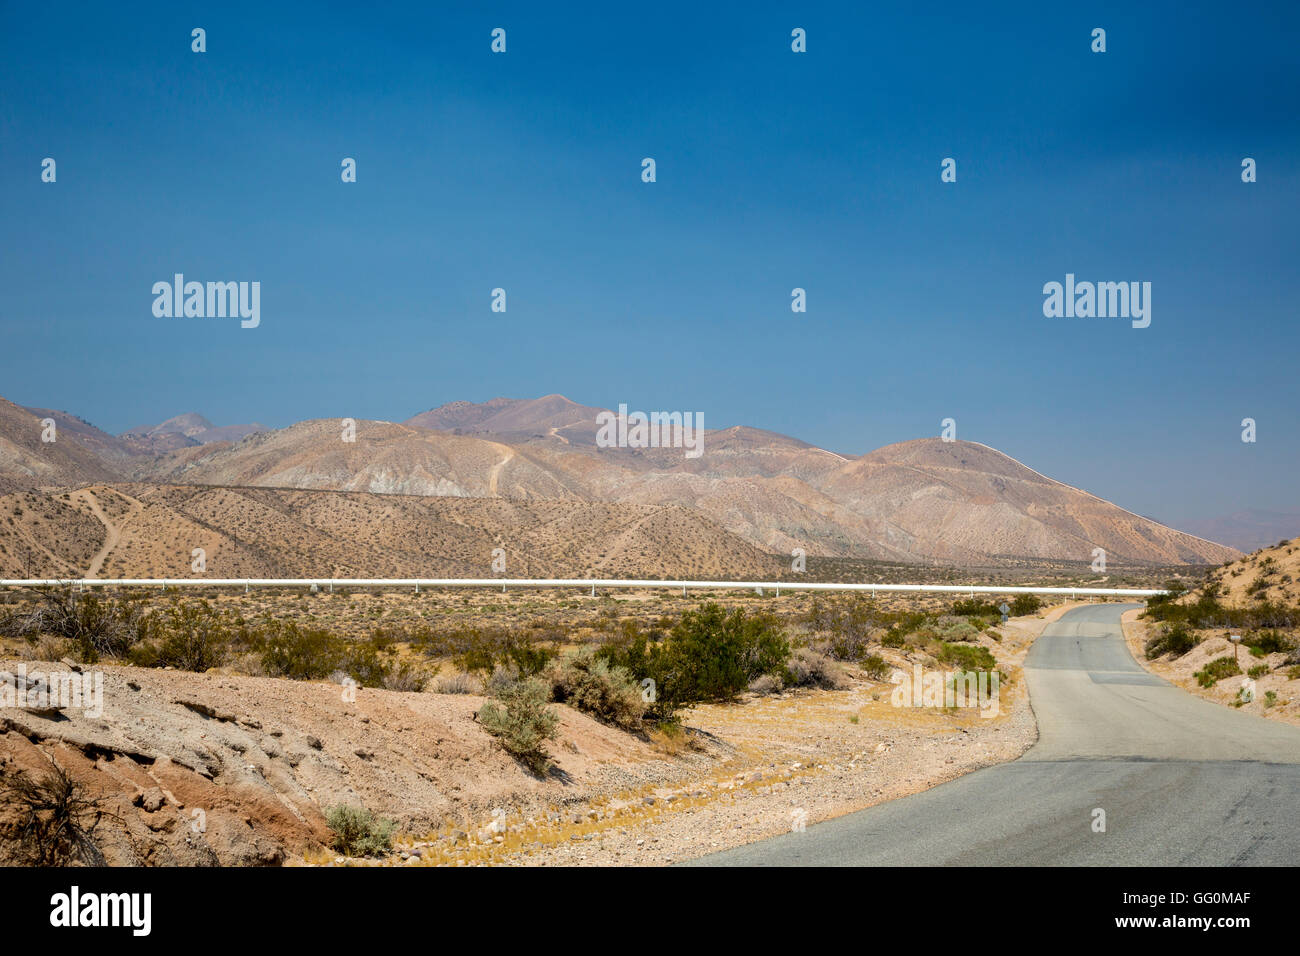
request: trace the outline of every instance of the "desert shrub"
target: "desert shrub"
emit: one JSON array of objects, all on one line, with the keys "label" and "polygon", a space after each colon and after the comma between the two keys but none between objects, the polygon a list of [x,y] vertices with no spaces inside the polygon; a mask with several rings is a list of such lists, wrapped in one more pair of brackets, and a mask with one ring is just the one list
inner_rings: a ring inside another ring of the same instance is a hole
[{"label": "desert shrub", "polygon": [[149,614],[142,629],[146,636],[129,654],[130,661],[138,666],[167,667],[199,672],[223,665],[235,651],[246,647],[247,633],[237,619],[212,608],[205,600],[195,602],[179,601]]},{"label": "desert shrub", "polygon": [[65,638],[49,635],[29,638],[27,643],[18,649],[18,655],[21,659],[29,661],[57,661],[66,656],[79,653],[80,649],[72,642]]},{"label": "desert shrub", "polygon": [[522,676],[527,677],[542,673],[556,656],[555,649],[537,641],[512,635],[505,641],[503,649],[503,658],[515,667]]},{"label": "desert shrub", "polygon": [[842,671],[838,665],[827,656],[808,648],[797,648],[784,666],[784,684],[793,687],[813,687],[829,689],[836,689],[844,686],[846,682]]},{"label": "desert shrub", "polygon": [[1201,639],[1180,622],[1162,629],[1144,644],[1144,653],[1149,661],[1165,654],[1172,654],[1175,658],[1180,657],[1199,644]]},{"label": "desert shrub", "polygon": [[923,611],[909,611],[896,614],[891,624],[891,628],[905,636],[922,628],[933,620],[933,615]]},{"label": "desert shrub", "polygon": [[890,629],[882,638],[881,645],[888,647],[899,647],[912,646],[920,648],[936,642],[940,639],[939,618],[925,612],[911,612],[897,615]]},{"label": "desert shrub", "polygon": [[629,730],[640,729],[647,706],[640,688],[627,669],[597,656],[592,648],[585,647],[563,653],[547,670],[554,700],[569,705],[602,721]]},{"label": "desert shrub", "polygon": [[1242,643],[1256,651],[1266,654],[1290,651],[1296,646],[1294,641],[1278,631],[1270,629],[1243,636]]},{"label": "desert shrub", "polygon": [[420,669],[408,664],[398,663],[386,669],[381,681],[383,688],[390,690],[408,692],[422,692],[428,684],[429,680],[428,674]]},{"label": "desert shrub", "polygon": [[344,670],[345,647],[342,639],[323,629],[301,626],[291,621],[268,620],[260,634],[263,647],[261,658],[263,668],[268,675],[301,680],[315,680],[324,679],[337,670]]},{"label": "desert shrub", "polygon": [[470,674],[479,673],[489,676],[496,665],[496,654],[494,649],[482,643],[476,643],[454,656],[453,663],[460,669]]},{"label": "desert shrub", "polygon": [[964,671],[993,670],[996,666],[996,660],[988,649],[978,645],[943,643],[935,658],[941,663],[954,665],[958,669]]},{"label": "desert shrub", "polygon": [[766,614],[749,614],[741,607],[728,612],[714,602],[684,613],[665,636],[642,630],[635,622],[625,621],[616,636],[602,645],[596,652],[598,657],[627,670],[637,682],[649,677],[654,683],[654,698],[646,715],[657,720],[669,719],[684,707],[704,701],[731,700],[761,674],[782,676],[791,648],[778,619]]},{"label": "desert shrub", "polygon": [[558,716],[546,706],[550,699],[550,688],[541,678],[533,677],[513,682],[499,693],[496,700],[487,701],[478,712],[477,718],[487,731],[499,739],[504,749],[523,763],[536,774],[544,774],[549,764],[549,755],[544,743],[556,737]]},{"label": "desert shrub", "polygon": [[979,616],[979,617],[1000,619],[1001,614],[996,605],[976,598],[971,598],[965,600],[959,599],[953,603],[950,614],[954,616]]},{"label": "desert shrub", "polygon": [[1033,594],[1019,594],[1010,602],[1010,616],[1023,616],[1036,613],[1042,608],[1042,602],[1038,596]]},{"label": "desert shrub", "polygon": [[770,674],[761,674],[750,682],[747,689],[753,693],[762,696],[780,693],[784,690],[783,680],[778,676]]},{"label": "desert shrub", "polygon": [[[888,647],[900,647],[907,643],[908,636],[934,624],[935,616],[923,611],[908,611],[894,612],[881,609],[873,600],[861,595],[853,595],[846,598],[834,599],[815,598],[804,621],[815,635],[809,645],[837,661],[860,662],[871,653],[870,646],[875,640]],[[989,606],[979,605],[980,609],[996,617],[997,611]],[[975,632],[983,628],[983,621],[974,623]]]},{"label": "desert shrub", "polygon": [[1261,664],[1249,668],[1247,672],[1247,676],[1253,678],[1259,678],[1269,673],[1270,669],[1267,664]]},{"label": "desert shrub", "polygon": [[655,683],[660,695],[684,702],[731,699],[759,675],[781,673],[790,654],[789,643],[779,622],[770,616],[761,614],[747,615],[744,609],[736,608],[729,613],[717,604],[709,603],[694,611],[685,612],[658,649],[663,657],[662,680]]},{"label": "desert shrub", "polygon": [[16,809],[18,817],[14,844],[23,863],[35,866],[62,866],[74,863],[104,867],[106,863],[93,838],[93,832],[102,815],[98,800],[87,795],[83,788],[61,766],[54,765],[41,776],[20,772],[0,775],[0,800]]},{"label": "desert shrub", "polygon": [[341,647],[341,662],[340,669],[363,687],[383,687],[391,672],[390,666],[380,658],[379,653],[373,645],[367,642],[353,642],[337,639]]},{"label": "desert shrub", "polygon": [[83,663],[95,663],[102,657],[123,658],[143,636],[146,616],[140,598],[132,595],[111,599],[91,591],[76,591],[70,586],[34,589],[35,606],[24,611],[10,611],[0,618],[0,634],[34,640],[43,635],[52,635],[73,642]]},{"label": "desert shrub", "polygon": [[1219,680],[1243,673],[1234,657],[1224,656],[1209,662],[1200,670],[1196,671],[1194,675],[1201,687],[1208,688],[1213,687]]},{"label": "desert shrub", "polygon": [[813,632],[819,635],[818,646],[824,653],[839,661],[857,661],[867,653],[870,642],[882,633],[887,624],[887,615],[881,611],[873,600],[857,594],[834,601],[815,596],[805,620]]},{"label": "desert shrub", "polygon": [[1247,607],[1227,607],[1221,604],[1214,594],[1203,591],[1194,603],[1180,604],[1162,595],[1149,599],[1144,616],[1148,619],[1172,624],[1181,623],[1192,629],[1229,628],[1245,631],[1275,628],[1291,628],[1300,626],[1300,608],[1278,605],[1265,600]]},{"label": "desert shrub", "polygon": [[891,667],[883,657],[875,654],[871,654],[864,658],[861,664],[865,676],[874,681],[884,680],[891,671]]},{"label": "desert shrub", "polygon": [[432,683],[431,688],[434,693],[447,694],[478,694],[483,692],[483,687],[480,681],[472,675],[460,672],[449,675],[436,677]]},{"label": "desert shrub", "polygon": [[421,640],[424,650],[433,656],[450,655],[458,668],[467,673],[476,673],[488,676],[499,667],[512,668],[522,676],[532,676],[541,672],[555,655],[555,649],[544,642],[558,637],[546,630],[540,635],[525,636],[504,628],[465,627]]},{"label": "desert shrub", "polygon": [[509,664],[496,664],[489,675],[483,681],[485,693],[490,696],[498,696],[507,690],[521,678],[517,668]]},{"label": "desert shrub", "polygon": [[985,623],[978,618],[968,619],[960,617],[948,616],[943,616],[936,621],[934,626],[940,637],[945,641],[955,642],[960,641],[975,641],[978,637]]},{"label": "desert shrub", "polygon": [[334,834],[333,849],[347,856],[358,857],[379,855],[390,850],[395,826],[394,821],[373,816],[370,811],[360,807],[342,805],[330,808],[326,814],[326,824]]}]

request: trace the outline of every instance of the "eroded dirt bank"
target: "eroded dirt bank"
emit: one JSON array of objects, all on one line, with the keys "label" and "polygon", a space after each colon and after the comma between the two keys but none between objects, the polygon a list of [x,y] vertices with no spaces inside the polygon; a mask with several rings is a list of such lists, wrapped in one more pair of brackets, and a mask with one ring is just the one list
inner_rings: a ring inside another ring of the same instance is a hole
[{"label": "eroded dirt bank", "polygon": [[[674,745],[616,730],[562,705],[551,773],[536,778],[508,756],[474,718],[482,697],[356,688],[353,698],[336,684],[112,666],[84,669],[103,676],[103,713],[16,707],[0,708],[0,772],[11,781],[18,770],[37,777],[56,762],[96,805],[85,819],[103,863],[225,865],[347,863],[330,850],[324,810],[335,805],[358,805],[397,821],[399,833],[391,855],[365,863],[662,864],[745,842],[923,789],[974,769],[1017,757],[1037,736],[1019,668],[1028,645],[1063,608],[1003,625],[1001,642],[988,642],[1005,674],[997,718],[982,718],[977,709],[899,708],[890,704],[892,685],[854,673],[847,689],[748,697],[738,704],[698,706],[685,714],[688,736]],[[21,813],[9,803],[0,818],[1,862],[22,862]],[[0,668],[39,677],[68,664],[7,661]],[[913,661],[905,651],[888,651],[890,664],[909,669]]]}]

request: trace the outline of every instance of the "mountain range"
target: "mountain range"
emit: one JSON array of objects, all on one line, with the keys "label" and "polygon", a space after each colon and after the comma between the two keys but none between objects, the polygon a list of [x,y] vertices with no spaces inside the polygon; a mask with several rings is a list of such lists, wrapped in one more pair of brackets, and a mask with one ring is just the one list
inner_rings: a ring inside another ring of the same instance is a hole
[{"label": "mountain range", "polygon": [[1218,541],[1245,552],[1252,552],[1291,538],[1300,537],[1300,513],[1271,511],[1259,509],[1244,509],[1231,514],[1185,523],[1185,530],[1208,539]]},{"label": "mountain range", "polygon": [[[272,431],[256,424],[218,428],[194,413],[113,436],[70,414],[0,402],[0,491],[67,495],[68,489],[87,489],[96,503],[113,488],[135,504],[118,503],[122,517],[137,521],[136,509],[195,499],[197,486],[230,489],[228,496],[208,495],[201,515],[184,518],[232,535],[245,547],[268,548],[272,522],[231,517],[254,507],[285,513],[311,511],[310,526],[329,534],[331,507],[343,516],[367,495],[438,499],[421,507],[453,508],[436,518],[508,538],[510,521],[452,499],[491,499],[559,511],[516,516],[541,554],[547,521],[555,524],[554,536],[582,542],[568,568],[595,567],[615,530],[640,523],[656,528],[652,568],[671,565],[670,554],[694,555],[690,535],[699,537],[711,559],[693,559],[697,568],[725,575],[728,554],[745,555],[740,563],[755,570],[768,555],[789,556],[796,548],[815,556],[981,567],[1027,561],[1091,563],[1099,547],[1115,565],[1218,564],[1238,557],[1237,549],[1171,528],[1044,475],[985,444],[925,438],[893,444],[859,456],[839,454],[778,433],[742,426],[704,431],[702,456],[687,457],[681,448],[601,447],[597,441],[601,409],[551,394],[537,399],[450,403],[398,422],[317,418]],[[348,493],[313,500],[251,496],[250,488]],[[358,563],[321,545],[313,562],[352,566]],[[57,442],[41,442],[42,419],[57,425]],[[645,549],[624,537],[617,552],[626,556]],[[131,570],[119,557],[104,556],[101,566]],[[452,538],[444,527],[434,535],[445,550]],[[266,566],[286,567],[293,562],[282,554]],[[78,522],[96,511],[82,500]],[[359,542],[349,538],[338,547],[356,550]],[[391,503],[387,508],[411,509],[414,503]],[[609,510],[596,521],[591,506]],[[134,536],[140,554],[150,547]]]}]

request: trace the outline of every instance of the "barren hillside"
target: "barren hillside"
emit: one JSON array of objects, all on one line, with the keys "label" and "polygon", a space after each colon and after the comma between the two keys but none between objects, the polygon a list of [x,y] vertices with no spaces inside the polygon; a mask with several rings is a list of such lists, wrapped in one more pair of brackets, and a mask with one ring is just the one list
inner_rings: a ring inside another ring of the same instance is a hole
[{"label": "barren hillside", "polygon": [[73,428],[60,427],[59,420],[55,419],[54,441],[42,441],[44,429],[41,417],[0,397],[0,473],[13,485],[21,487],[64,486],[90,481],[112,481],[119,477],[93,450],[79,441]]},{"label": "barren hillside", "polygon": [[1254,552],[1211,572],[1207,584],[1218,588],[1218,599],[1227,606],[1248,606],[1266,601],[1290,607],[1300,605],[1300,539],[1291,539]]},{"label": "barren hillside", "polygon": [[[574,576],[767,580],[780,570],[777,560],[695,513],[673,508],[601,503],[448,498],[270,489],[121,484],[91,486],[60,493],[19,492],[0,496],[0,574],[6,576],[181,577],[559,577]],[[504,549],[505,573],[496,573],[491,565],[495,548]],[[195,548],[204,550],[206,570],[191,570]]]},{"label": "barren hillside", "polygon": [[[498,399],[483,404],[455,403],[416,416],[404,424],[359,420],[353,432],[342,419],[313,420],[231,441],[197,442],[187,435],[212,436],[222,433],[197,416],[183,416],[140,436],[113,437],[70,422],[60,448],[22,448],[6,457],[0,443],[0,474],[30,486],[37,471],[46,474],[45,484],[74,485],[122,476],[152,484],[330,490],[432,497],[637,507],[674,507],[695,512],[759,551],[787,555],[797,547],[810,555],[960,566],[988,566],[1032,560],[1090,563],[1098,547],[1115,566],[1222,563],[1240,555],[1233,549],[1180,532],[1050,478],[982,444],[924,439],[892,445],[860,457],[844,456],[783,435],[743,426],[704,432],[704,454],[687,458],[683,448],[597,448],[595,409],[552,394],[537,400]],[[238,551],[272,556],[280,546],[272,525],[245,527]],[[0,436],[32,434],[32,424],[0,419]],[[480,537],[508,531],[490,523],[477,529]],[[713,563],[715,567],[746,566],[749,557]],[[152,454],[141,450],[141,441],[162,442]],[[687,557],[683,563],[709,566],[712,559]],[[589,555],[572,561],[589,565],[606,559]],[[282,564],[280,557],[265,557],[251,563]],[[349,557],[330,559],[337,563],[374,562]]]}]

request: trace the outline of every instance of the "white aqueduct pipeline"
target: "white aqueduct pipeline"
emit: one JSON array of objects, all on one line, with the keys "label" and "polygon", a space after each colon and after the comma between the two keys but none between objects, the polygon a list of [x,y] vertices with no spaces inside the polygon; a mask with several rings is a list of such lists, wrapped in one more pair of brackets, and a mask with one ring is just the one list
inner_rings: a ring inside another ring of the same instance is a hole
[{"label": "white aqueduct pipeline", "polygon": [[870,592],[953,593],[958,594],[1021,594],[1146,598],[1166,593],[1158,589],[968,585],[890,584],[800,582],[794,581],[766,582],[599,579],[515,579],[497,578],[475,579],[312,578],[210,579],[199,578],[103,579],[0,579],[0,587],[60,587],[221,588],[314,587],[331,589],[335,587],[372,588],[453,588],[457,587],[526,588],[591,588],[593,595],[597,588],[651,589],[666,588],[688,590],[773,590],[778,596],[781,590]]}]

